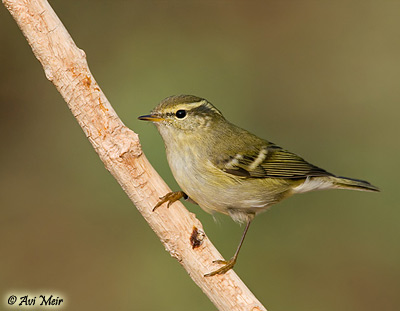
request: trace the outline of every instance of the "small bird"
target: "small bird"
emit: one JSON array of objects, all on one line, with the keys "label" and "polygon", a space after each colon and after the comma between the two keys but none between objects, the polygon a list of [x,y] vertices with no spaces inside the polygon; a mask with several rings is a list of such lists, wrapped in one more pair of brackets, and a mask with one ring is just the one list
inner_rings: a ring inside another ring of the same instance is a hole
[{"label": "small bird", "polygon": [[164,141],[168,162],[174,176],[182,191],[168,193],[160,200],[153,210],[165,203],[171,204],[182,198],[197,204],[208,213],[217,212],[228,215],[235,221],[246,224],[240,243],[233,257],[229,261],[217,260],[213,262],[223,265],[218,269],[204,276],[212,276],[225,273],[233,268],[251,222],[255,216],[266,210],[272,205],[294,194],[325,189],[347,189],[376,192],[380,190],[366,181],[337,176],[309,163],[299,156],[280,147],[271,142],[260,138],[226,120],[220,111],[205,99],[190,95],[181,95],[165,98],[149,115],[139,116],[140,120],[150,121],[155,124]]}]

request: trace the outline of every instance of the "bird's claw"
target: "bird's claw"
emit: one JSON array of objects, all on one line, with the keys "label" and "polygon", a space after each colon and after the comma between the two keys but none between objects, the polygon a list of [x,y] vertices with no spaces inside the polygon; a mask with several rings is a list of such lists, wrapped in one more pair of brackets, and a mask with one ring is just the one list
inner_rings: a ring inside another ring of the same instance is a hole
[{"label": "bird's claw", "polygon": [[178,191],[176,192],[171,192],[162,197],[160,197],[160,201],[155,205],[152,211],[154,212],[155,210],[163,204],[167,202],[167,208],[169,208],[171,204],[172,204],[180,199],[185,196],[184,192],[182,191]]},{"label": "bird's claw", "polygon": [[213,263],[222,264],[224,265],[220,268],[216,270],[204,275],[205,277],[209,277],[211,276],[224,274],[233,268],[236,262],[236,258],[233,258],[227,261],[225,260],[214,260]]}]

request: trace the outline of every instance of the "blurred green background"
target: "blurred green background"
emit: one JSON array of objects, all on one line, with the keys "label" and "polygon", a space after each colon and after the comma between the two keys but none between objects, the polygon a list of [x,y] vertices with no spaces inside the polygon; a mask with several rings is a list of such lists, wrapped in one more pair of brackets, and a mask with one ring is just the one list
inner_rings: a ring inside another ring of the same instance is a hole
[{"label": "blurred green background", "polygon": [[[270,311],[327,310],[400,310],[400,218],[398,181],[400,149],[399,145],[400,87],[400,1],[93,1],[57,1],[50,3],[80,48],[85,50],[92,73],[125,124],[138,133],[148,158],[173,189],[178,189],[168,168],[161,139],[153,125],[136,120],[136,116],[147,113],[163,98],[175,94],[192,94],[207,98],[220,109],[229,120],[302,156],[314,164],[340,175],[368,180],[384,190],[378,194],[344,191],[315,192],[294,197],[279,204],[257,218],[250,230],[235,271]],[[63,310],[214,310],[213,306],[191,280],[181,266],[169,255],[111,175],[106,171],[56,89],[45,77],[43,70],[7,10],[0,6],[0,106],[1,171],[0,177],[0,309],[5,309],[9,293],[59,293],[67,302]],[[243,229],[225,216],[217,216],[217,223],[197,206],[184,203],[203,223],[207,234],[227,259],[233,254]]]}]

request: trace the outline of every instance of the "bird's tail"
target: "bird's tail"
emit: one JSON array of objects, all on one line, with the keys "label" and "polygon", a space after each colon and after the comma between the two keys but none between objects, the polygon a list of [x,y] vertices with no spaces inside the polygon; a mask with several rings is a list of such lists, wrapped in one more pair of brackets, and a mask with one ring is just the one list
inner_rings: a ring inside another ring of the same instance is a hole
[{"label": "bird's tail", "polygon": [[374,186],[368,182],[366,181],[351,178],[343,177],[330,177],[331,180],[336,188],[341,189],[346,189],[364,191],[374,192],[378,192],[380,191],[378,187]]}]

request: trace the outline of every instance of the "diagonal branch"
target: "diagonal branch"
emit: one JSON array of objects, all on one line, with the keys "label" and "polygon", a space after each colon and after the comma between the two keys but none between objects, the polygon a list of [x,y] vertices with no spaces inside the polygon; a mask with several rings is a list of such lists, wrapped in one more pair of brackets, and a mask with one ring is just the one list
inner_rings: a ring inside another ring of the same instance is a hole
[{"label": "diagonal branch", "polygon": [[[87,65],[85,53],[77,47],[61,22],[46,0],[3,0],[4,4],[17,22],[37,58],[41,62],[46,76],[56,87],[67,103],[71,111],[106,167],[115,178],[160,239],[168,252],[180,262],[193,280],[204,292],[219,310],[266,310],[234,272],[230,271],[224,275],[205,278],[204,274],[213,270],[212,260],[222,257],[208,239],[197,239],[194,228],[201,232],[202,226],[195,216],[187,211],[181,203],[175,203],[172,209],[159,208],[154,214],[152,210],[159,198],[170,190],[150,164],[141,149],[137,134],[126,127],[120,120],[96,82]],[[201,246],[193,248],[194,244]]]}]

